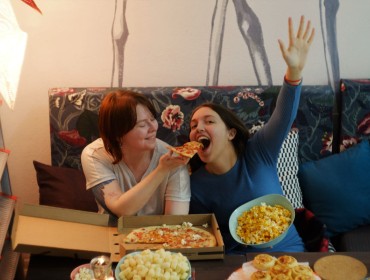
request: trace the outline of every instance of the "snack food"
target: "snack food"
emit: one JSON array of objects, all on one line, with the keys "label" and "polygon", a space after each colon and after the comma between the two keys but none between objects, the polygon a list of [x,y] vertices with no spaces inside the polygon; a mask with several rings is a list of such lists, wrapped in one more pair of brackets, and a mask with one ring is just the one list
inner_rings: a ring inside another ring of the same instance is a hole
[{"label": "snack food", "polygon": [[261,203],[261,205],[257,205],[246,211],[241,214],[238,218],[238,224],[236,230],[237,235],[241,238],[242,241],[248,244],[260,244],[268,242],[276,238],[284,232],[290,225],[292,221],[291,212],[287,209],[280,205],[268,205],[265,203]]},{"label": "snack food", "polygon": [[199,228],[195,227],[190,223],[185,222],[181,225],[169,225],[155,226],[143,227],[132,230],[125,238],[124,241],[127,243],[156,244],[163,244],[163,248],[190,248],[211,247],[216,246],[217,242],[215,236],[210,232],[204,229]]},{"label": "snack food", "polygon": [[292,277],[292,273],[291,268],[279,264],[275,264],[273,267],[271,267],[269,271],[272,278],[277,277],[279,275],[283,275],[288,278],[288,277]]},{"label": "snack food", "polygon": [[254,267],[262,271],[270,269],[275,264],[276,260],[276,258],[268,254],[259,254],[254,258],[252,262]]},{"label": "snack food", "polygon": [[195,141],[190,141],[192,142],[188,142],[181,146],[175,147],[168,147],[168,149],[180,155],[191,158],[202,148],[203,148],[203,144],[199,142]]},{"label": "snack food", "polygon": [[306,278],[311,280],[314,274],[313,270],[308,266],[299,264],[292,268],[292,273],[295,278],[300,277],[304,279],[304,277],[312,277],[310,278]]},{"label": "snack food", "polygon": [[298,265],[298,264],[297,260],[294,257],[286,255],[284,255],[277,258],[277,263],[284,266],[289,266],[287,267],[292,268]]},{"label": "snack food", "polygon": [[90,269],[86,267],[81,267],[75,275],[73,279],[74,280],[94,280],[94,277],[92,273],[91,269]]},{"label": "snack food", "polygon": [[[292,279],[296,280],[303,279],[308,279],[310,280],[315,279],[315,275],[312,269],[307,265],[300,263],[292,256],[287,255],[283,255],[277,258],[265,253],[263,253],[255,256],[251,263],[253,267],[254,271],[250,275],[250,279]],[[244,269],[245,273],[248,269]]]},{"label": "snack food", "polygon": [[142,279],[180,279],[182,280],[189,279],[191,269],[188,259],[180,253],[172,253],[163,249],[161,249],[154,251],[148,249],[143,251],[132,253],[124,257],[117,265],[115,273],[117,280]]},{"label": "snack food", "polygon": [[250,278],[252,280],[268,280],[272,279],[270,274],[268,273],[270,272],[264,271],[255,271],[257,272],[253,272]]}]

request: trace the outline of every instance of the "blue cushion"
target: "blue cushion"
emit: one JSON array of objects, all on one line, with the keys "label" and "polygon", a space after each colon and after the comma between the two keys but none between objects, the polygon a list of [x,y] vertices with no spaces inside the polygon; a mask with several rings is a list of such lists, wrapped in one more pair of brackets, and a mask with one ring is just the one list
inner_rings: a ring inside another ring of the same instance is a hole
[{"label": "blue cushion", "polygon": [[361,225],[370,224],[370,148],[369,141],[364,140],[360,143],[340,153],[315,161],[307,162],[300,164],[298,175],[300,185],[302,189],[304,205],[309,209],[327,226],[329,237],[345,232],[349,231]]}]

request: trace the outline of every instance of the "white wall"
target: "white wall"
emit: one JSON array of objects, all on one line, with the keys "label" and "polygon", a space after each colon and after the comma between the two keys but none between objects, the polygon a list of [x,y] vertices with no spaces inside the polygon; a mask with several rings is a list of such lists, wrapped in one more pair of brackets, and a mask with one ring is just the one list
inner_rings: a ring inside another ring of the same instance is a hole
[{"label": "white wall", "polygon": [[[3,105],[0,109],[5,145],[11,152],[8,163],[13,192],[18,198],[20,203],[38,203],[38,189],[32,161],[36,160],[50,164],[50,154],[48,102],[48,89],[52,87],[110,86],[112,67],[112,54],[111,31],[115,2],[110,0],[35,0],[44,15],[41,15],[19,0],[11,0],[19,24],[23,31],[28,32],[28,44],[21,76],[18,95],[14,111]],[[215,0],[128,0],[126,16],[130,33],[125,52],[124,86],[140,86],[205,85],[211,21]],[[248,2],[258,16],[262,25],[266,50],[268,54],[274,84],[281,84],[285,67],[278,47],[277,38],[287,39],[287,17],[292,16],[296,23],[302,13],[312,20],[317,32],[305,72],[304,79],[305,84],[327,84],[327,78],[320,24],[318,1],[300,0],[254,0]],[[341,78],[370,78],[370,53],[368,49],[370,38],[368,31],[370,26],[370,1],[364,0],[345,0],[340,2],[340,8],[337,17],[337,33]],[[229,0],[225,30],[219,85],[256,84],[256,78],[252,68],[248,51],[237,27],[233,2]]]}]

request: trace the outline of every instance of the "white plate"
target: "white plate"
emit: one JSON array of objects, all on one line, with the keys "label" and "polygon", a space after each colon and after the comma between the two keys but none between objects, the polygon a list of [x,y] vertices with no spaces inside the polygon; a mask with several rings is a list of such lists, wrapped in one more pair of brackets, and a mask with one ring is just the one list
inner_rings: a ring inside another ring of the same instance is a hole
[{"label": "white plate", "polygon": [[[232,273],[227,280],[250,280],[253,273],[254,272],[258,270],[253,266],[252,261],[244,263],[243,263],[242,267]],[[321,278],[315,274],[314,275],[314,279],[316,280],[320,280]],[[299,264],[306,265],[308,265],[308,263],[303,262],[299,262]]]}]

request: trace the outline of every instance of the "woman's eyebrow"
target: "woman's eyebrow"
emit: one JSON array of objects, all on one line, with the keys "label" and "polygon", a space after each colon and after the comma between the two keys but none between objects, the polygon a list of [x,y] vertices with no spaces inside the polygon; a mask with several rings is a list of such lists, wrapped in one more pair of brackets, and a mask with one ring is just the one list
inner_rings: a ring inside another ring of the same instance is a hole
[{"label": "woman's eyebrow", "polygon": [[136,121],[136,124],[140,123],[145,122],[149,119],[147,118],[145,119],[141,119]]}]

